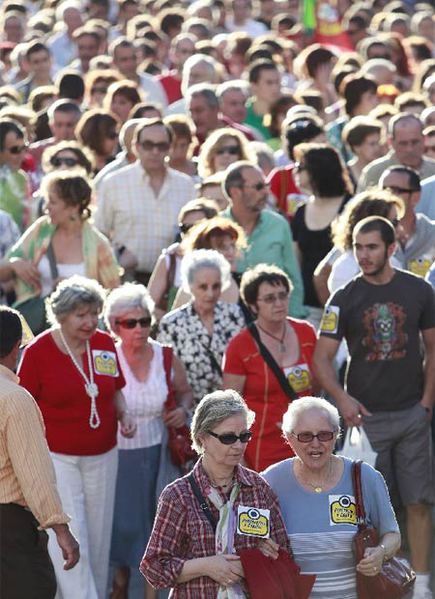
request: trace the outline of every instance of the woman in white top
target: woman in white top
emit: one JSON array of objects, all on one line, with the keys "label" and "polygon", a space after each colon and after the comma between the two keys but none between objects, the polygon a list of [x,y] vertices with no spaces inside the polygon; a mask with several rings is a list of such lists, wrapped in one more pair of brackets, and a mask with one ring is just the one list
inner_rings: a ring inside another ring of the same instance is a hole
[{"label": "woman in white top", "polygon": [[[178,407],[169,413],[165,410],[168,388],[163,357],[163,345],[149,338],[153,305],[150,295],[144,286],[131,283],[127,283],[109,294],[105,310],[106,323],[119,340],[117,347],[118,358],[126,381],[123,391],[128,409],[135,420],[137,427],[136,438],[127,443],[118,433],[119,458],[111,552],[111,559],[118,567],[115,576],[113,590],[117,592],[116,597],[126,597],[130,568],[137,569],[152,529],[156,503],[157,482],[164,449],[162,445],[166,439],[165,426],[180,426],[184,424],[192,401],[192,395],[183,366],[179,359],[173,356],[171,377]],[[154,590],[147,588],[147,598],[155,597]]]}]

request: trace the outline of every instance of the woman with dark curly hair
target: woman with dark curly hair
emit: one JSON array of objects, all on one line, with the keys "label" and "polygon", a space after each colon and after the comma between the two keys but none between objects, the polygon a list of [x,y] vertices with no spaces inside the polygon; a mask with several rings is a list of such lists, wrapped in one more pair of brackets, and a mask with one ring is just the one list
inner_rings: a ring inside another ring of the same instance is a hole
[{"label": "woman with dark curly hair", "polygon": [[143,96],[139,91],[138,86],[133,82],[126,80],[112,83],[108,89],[103,103],[103,107],[116,115],[122,124],[129,118],[129,113],[133,107],[143,101]]},{"label": "woman with dark curly hair", "polygon": [[316,325],[321,316],[320,304],[313,283],[313,274],[316,267],[332,247],[330,236],[330,227],[332,222],[341,211],[353,192],[353,188],[347,171],[337,151],[333,148],[325,144],[306,143],[298,145],[294,150],[295,162],[296,183],[300,190],[310,196],[307,202],[298,208],[291,224],[296,254],[299,258],[304,285],[305,295],[304,303],[310,308],[310,321]]},{"label": "woman with dark curly hair", "polygon": [[108,111],[101,109],[94,109],[84,113],[77,124],[75,131],[77,139],[84,147],[89,149],[93,154],[95,165],[94,173],[97,173],[113,159],[117,151],[119,130],[120,124],[118,118],[113,114]]}]

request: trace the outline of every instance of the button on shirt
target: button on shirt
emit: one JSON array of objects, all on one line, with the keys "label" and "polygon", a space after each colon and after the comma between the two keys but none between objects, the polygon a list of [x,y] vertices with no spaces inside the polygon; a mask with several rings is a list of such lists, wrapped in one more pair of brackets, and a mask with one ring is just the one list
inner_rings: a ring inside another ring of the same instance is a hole
[{"label": "button on shirt", "polygon": [[139,161],[105,177],[98,190],[97,209],[95,223],[98,228],[111,239],[112,243],[118,246],[125,246],[138,257],[138,271],[151,272],[162,249],[172,243],[176,235],[179,211],[184,204],[196,196],[192,178],[167,167],[166,176],[162,187],[157,197],[151,186],[149,178]]}]

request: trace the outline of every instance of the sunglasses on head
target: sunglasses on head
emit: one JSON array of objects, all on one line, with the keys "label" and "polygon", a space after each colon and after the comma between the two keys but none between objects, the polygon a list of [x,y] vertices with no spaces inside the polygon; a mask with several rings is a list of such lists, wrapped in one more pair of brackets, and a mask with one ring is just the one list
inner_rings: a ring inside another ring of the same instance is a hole
[{"label": "sunglasses on head", "polygon": [[69,167],[77,166],[78,162],[79,161],[75,158],[69,157],[53,157],[50,161],[51,165],[55,167],[59,167],[62,165]]},{"label": "sunglasses on head", "polygon": [[15,155],[19,154],[26,150],[26,149],[28,146],[28,144],[24,144],[22,145],[18,146],[13,146],[7,149],[8,152]]},{"label": "sunglasses on head", "polygon": [[303,432],[298,434],[290,433],[295,437],[296,437],[299,442],[304,443],[308,443],[312,442],[315,437],[321,442],[325,442],[330,441],[334,438],[334,432],[330,431],[321,431],[316,434],[309,432]]},{"label": "sunglasses on head", "polygon": [[208,434],[217,439],[224,445],[230,445],[234,444],[238,440],[244,444],[249,442],[252,437],[252,431],[247,431],[242,433],[238,436],[234,433],[229,433],[217,434],[209,430]]},{"label": "sunglasses on head", "polygon": [[237,155],[241,152],[240,151],[238,146],[222,146],[222,147],[216,150],[216,154],[221,155],[225,153],[227,153],[231,155]]},{"label": "sunglasses on head", "polygon": [[178,225],[180,233],[184,234],[186,233],[192,228],[193,224],[183,223],[179,223],[179,225]]},{"label": "sunglasses on head", "polygon": [[134,329],[139,324],[141,328],[145,328],[150,327],[152,321],[151,317],[141,317],[143,318],[136,319],[130,318],[132,319],[119,320],[115,320],[115,324],[120,326],[126,329]]}]

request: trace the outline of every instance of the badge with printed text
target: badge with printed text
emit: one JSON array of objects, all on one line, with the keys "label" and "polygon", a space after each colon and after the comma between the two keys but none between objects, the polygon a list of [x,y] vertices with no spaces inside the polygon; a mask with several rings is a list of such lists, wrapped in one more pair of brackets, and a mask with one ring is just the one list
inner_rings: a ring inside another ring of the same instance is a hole
[{"label": "badge with printed text", "polygon": [[303,363],[287,368],[285,368],[284,371],[290,385],[296,393],[300,393],[309,390],[311,386],[311,379],[310,374],[307,363]]},{"label": "badge with printed text", "polygon": [[237,523],[237,533],[248,536],[263,538],[269,538],[270,534],[270,510],[266,509],[260,509],[244,506],[238,506]]},{"label": "badge with printed text", "polygon": [[349,524],[356,525],[357,523],[355,497],[351,495],[329,495],[330,525]]},{"label": "badge with printed text", "polygon": [[427,273],[433,262],[432,258],[427,256],[423,256],[409,261],[407,267],[410,272],[416,275],[420,276],[424,278]]},{"label": "badge with printed text", "polygon": [[109,376],[114,377],[119,377],[119,372],[115,352],[102,350],[92,350],[93,361],[94,369],[96,374]]},{"label": "badge with printed text", "polygon": [[322,332],[334,334],[338,332],[338,327],[340,308],[337,306],[329,306],[325,308],[321,321],[320,325],[320,329]]}]

